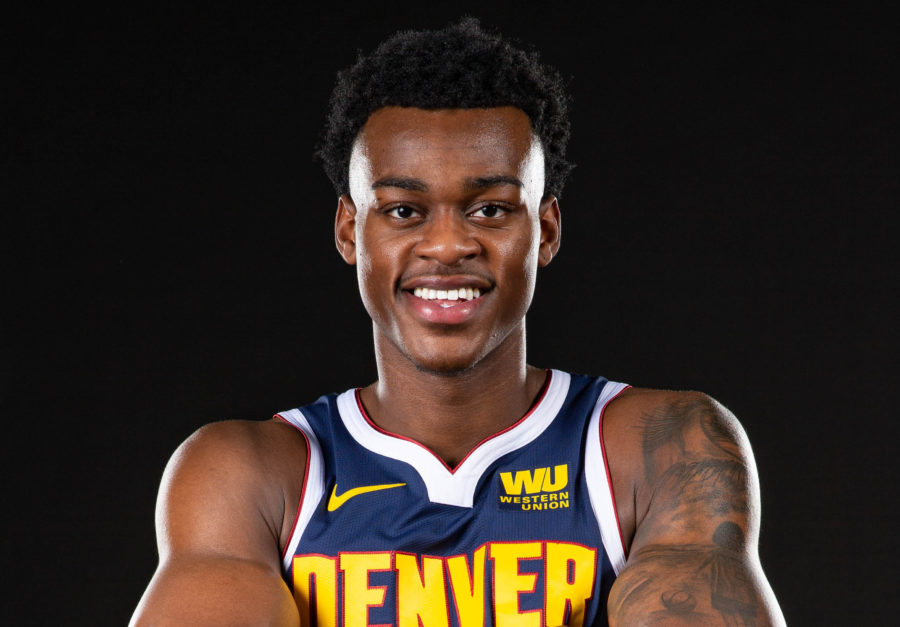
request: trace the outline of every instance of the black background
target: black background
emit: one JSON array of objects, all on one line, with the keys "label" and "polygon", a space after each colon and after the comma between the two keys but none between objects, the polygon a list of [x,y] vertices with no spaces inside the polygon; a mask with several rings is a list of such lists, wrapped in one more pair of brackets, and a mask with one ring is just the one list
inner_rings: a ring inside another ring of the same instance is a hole
[{"label": "black background", "polygon": [[894,215],[898,201],[895,22],[873,10],[650,5],[527,10],[522,3],[437,8],[408,4],[300,8],[283,2],[262,9],[42,10],[7,17],[12,112],[6,128],[12,201],[4,219],[6,268],[2,355],[6,532],[3,537],[8,624],[124,625],[156,567],[153,504],[162,469],[175,446],[203,423],[226,418],[256,419],[374,379],[370,324],[356,294],[354,269],[344,266],[333,249],[334,191],[311,157],[336,71],[398,28],[440,27],[465,12],[537,49],[567,77],[574,99],[570,158],[578,165],[561,199],[564,221],[562,254],[541,274],[529,322],[530,363],[602,375],[642,386],[700,389],[718,398],[739,415],[754,446],[763,489],[762,562],[791,625],[883,624],[897,617],[896,441],[897,325]]}]

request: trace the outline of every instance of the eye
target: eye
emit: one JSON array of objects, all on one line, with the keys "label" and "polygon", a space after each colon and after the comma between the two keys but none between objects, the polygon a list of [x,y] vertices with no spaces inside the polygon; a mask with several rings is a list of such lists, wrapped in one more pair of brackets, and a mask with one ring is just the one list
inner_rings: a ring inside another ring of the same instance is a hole
[{"label": "eye", "polygon": [[407,206],[398,206],[390,209],[386,211],[386,215],[401,219],[408,219],[414,217],[418,212],[414,209]]},{"label": "eye", "polygon": [[499,217],[508,212],[508,210],[498,205],[485,205],[469,214],[472,217],[495,218]]}]

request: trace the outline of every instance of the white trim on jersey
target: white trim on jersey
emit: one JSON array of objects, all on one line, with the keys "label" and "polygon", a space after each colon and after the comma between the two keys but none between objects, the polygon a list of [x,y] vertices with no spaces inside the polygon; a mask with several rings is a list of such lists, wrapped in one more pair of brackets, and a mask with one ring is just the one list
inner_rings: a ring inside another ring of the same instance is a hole
[{"label": "white trim on jersey", "polygon": [[283,561],[285,572],[289,571],[300,539],[305,530],[325,492],[323,459],[321,449],[313,430],[305,417],[298,408],[277,414],[282,418],[300,430],[305,434],[309,447],[307,462],[307,477],[302,493],[300,506],[294,527],[285,550]]},{"label": "white trim on jersey", "polygon": [[470,453],[453,472],[428,449],[418,443],[379,431],[370,424],[362,414],[357,404],[355,390],[349,390],[338,397],[337,406],[344,424],[354,439],[363,447],[375,453],[409,464],[418,472],[426,486],[430,502],[472,508],[477,483],[489,466],[502,456],[526,445],[538,437],[550,425],[562,406],[568,392],[571,376],[567,373],[553,369],[548,387],[542,399],[526,418],[508,430],[500,433],[483,442]]},{"label": "white trim on jersey", "polygon": [[606,384],[597,400],[590,419],[585,450],[585,475],[592,508],[596,517],[605,549],[616,575],[624,568],[626,558],[618,521],[613,493],[608,477],[601,441],[601,417],[608,403],[630,386],[610,381]]}]

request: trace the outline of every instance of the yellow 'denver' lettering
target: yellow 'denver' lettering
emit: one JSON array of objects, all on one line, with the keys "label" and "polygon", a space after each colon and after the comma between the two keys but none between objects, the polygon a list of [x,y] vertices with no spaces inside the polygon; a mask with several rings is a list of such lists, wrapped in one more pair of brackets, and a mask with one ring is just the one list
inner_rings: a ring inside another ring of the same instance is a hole
[{"label": "yellow 'denver' lettering", "polygon": [[[311,606],[314,601],[315,609],[315,624],[321,627],[336,627],[336,586],[337,582],[336,559],[321,555],[303,555],[294,557],[292,569],[293,575],[293,589],[295,599],[300,615],[302,625],[312,625]],[[315,599],[313,602],[311,585],[313,580],[315,588]]]},{"label": "yellow 'denver' lettering", "polygon": [[391,552],[386,551],[367,553],[340,553],[340,567],[343,572],[343,621],[344,627],[368,627],[368,608],[374,606],[380,606],[384,604],[385,596],[385,588],[381,586],[369,587],[369,572],[391,570]]},{"label": "yellow 'denver' lettering", "polygon": [[471,573],[465,556],[455,556],[447,559],[447,566],[450,577],[451,589],[457,610],[460,627],[481,627],[485,624],[484,617],[484,609],[485,603],[484,592],[486,549],[484,545],[474,552]]},{"label": "yellow 'denver' lettering", "polygon": [[[547,625],[560,625],[567,624],[571,627],[579,627],[583,625],[587,601],[592,597],[596,574],[596,549],[569,543],[547,542],[545,557],[546,571],[545,575],[546,589],[545,616]],[[567,605],[569,609],[567,618]]]},{"label": "yellow 'denver' lettering", "polygon": [[449,620],[442,558],[422,557],[422,570],[420,571],[416,555],[401,553],[395,553],[395,569],[397,573],[398,621],[399,627],[441,627],[447,627]]},{"label": "yellow 'denver' lettering", "polygon": [[501,472],[500,477],[505,490],[508,495],[520,495],[524,486],[526,494],[532,494],[537,493],[541,490],[547,468],[536,468],[533,473],[527,470],[516,471],[514,477],[512,472]]},{"label": "yellow 'denver' lettering", "polygon": [[542,557],[542,542],[528,542],[526,543],[490,543],[490,556],[493,561],[494,587],[494,601],[496,617],[496,627],[542,627],[542,610],[519,611],[519,593],[534,592],[537,573],[520,574],[519,569],[519,560]]}]

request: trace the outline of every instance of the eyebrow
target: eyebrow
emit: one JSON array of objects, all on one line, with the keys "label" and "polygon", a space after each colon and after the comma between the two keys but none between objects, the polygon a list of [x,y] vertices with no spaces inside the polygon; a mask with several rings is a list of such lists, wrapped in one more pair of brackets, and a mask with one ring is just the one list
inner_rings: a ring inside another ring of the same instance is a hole
[{"label": "eyebrow", "polygon": [[372,183],[372,189],[384,187],[394,187],[410,191],[415,191],[424,192],[428,190],[427,184],[423,181],[419,179],[402,177],[385,177]]},{"label": "eyebrow", "polygon": [[[523,188],[523,183],[518,179],[514,177],[503,175],[490,175],[488,176],[468,178],[464,181],[463,185],[466,190],[477,190],[484,189],[501,185],[510,185],[519,188]],[[429,188],[425,182],[419,179],[406,177],[385,177],[373,182],[372,189],[387,187],[394,187],[410,191],[427,192]]]},{"label": "eyebrow", "polygon": [[519,188],[523,188],[523,183],[518,179],[514,177],[503,175],[492,175],[490,176],[470,178],[465,180],[464,185],[466,189],[473,190],[483,189],[503,185],[510,185]]}]

